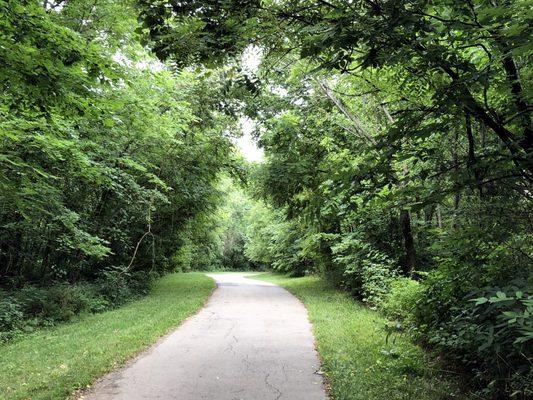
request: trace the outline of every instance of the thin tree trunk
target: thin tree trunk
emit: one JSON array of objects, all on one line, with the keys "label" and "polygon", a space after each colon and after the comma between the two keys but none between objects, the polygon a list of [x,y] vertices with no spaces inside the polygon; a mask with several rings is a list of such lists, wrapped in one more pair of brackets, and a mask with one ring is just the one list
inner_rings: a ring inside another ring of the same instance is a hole
[{"label": "thin tree trunk", "polygon": [[[455,133],[454,142],[452,148],[452,157],[454,165],[455,174],[457,175],[459,169],[458,162],[459,164],[458,155],[458,141],[459,135],[457,129]],[[452,225],[455,229],[457,226],[457,222],[458,210],[460,202],[460,193],[458,189],[457,190],[454,197],[453,225]]]},{"label": "thin tree trunk", "polygon": [[411,227],[411,220],[410,215],[408,211],[403,208],[400,212],[400,220],[401,228],[404,239],[404,243],[406,254],[406,258],[404,267],[403,271],[406,276],[412,276],[414,269],[416,266],[416,251],[413,238]]},{"label": "thin tree trunk", "polygon": [[[414,238],[412,233],[411,218],[410,210],[405,209],[400,210],[400,224],[404,243],[406,258],[406,263],[404,271],[405,275],[412,276],[416,265],[416,249],[414,243]],[[395,122],[388,110],[384,105],[380,105],[385,115],[391,124]],[[404,164],[403,169],[404,174],[408,175],[408,170]],[[400,182],[401,187],[405,186],[404,182]]]},{"label": "thin tree trunk", "polygon": [[483,190],[482,179],[480,171],[477,162],[475,154],[475,144],[473,135],[472,131],[472,127],[471,116],[467,110],[465,113],[465,120],[466,130],[468,142],[468,165],[473,173],[479,193],[481,199],[483,196]]},{"label": "thin tree trunk", "polygon": [[440,204],[437,204],[436,211],[437,221],[437,225],[439,229],[442,229],[442,216]]},{"label": "thin tree trunk", "polygon": [[533,131],[531,127],[531,113],[529,105],[525,98],[524,98],[522,85],[520,79],[519,69],[512,56],[509,44],[500,37],[497,41],[503,54],[502,64],[506,73],[506,77],[510,87],[517,113],[517,117],[523,129],[523,137],[520,141],[521,146],[525,149],[531,149],[533,146]]},{"label": "thin tree trunk", "polygon": [[452,79],[457,85],[457,89],[460,93],[464,108],[476,119],[492,130],[501,140],[510,152],[512,160],[523,177],[530,182],[533,181],[533,164],[528,158],[532,150],[532,140],[528,140],[531,135],[531,132],[526,131],[523,140],[517,140],[514,134],[506,128],[502,122],[492,117],[488,111],[482,106],[477,101],[465,83],[461,81],[459,76],[448,64],[441,67]]}]

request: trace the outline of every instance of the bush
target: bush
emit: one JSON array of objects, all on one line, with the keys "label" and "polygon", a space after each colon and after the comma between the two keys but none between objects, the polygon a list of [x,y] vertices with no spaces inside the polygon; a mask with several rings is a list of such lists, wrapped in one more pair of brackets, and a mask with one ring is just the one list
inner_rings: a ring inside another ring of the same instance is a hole
[{"label": "bush", "polygon": [[[14,296],[21,306],[26,322],[26,326],[37,325],[50,325],[58,322],[70,320],[74,316],[83,312],[95,312],[102,311],[106,308],[108,304],[102,297],[98,295],[94,286],[87,284],[78,284],[72,285],[60,284],[47,288],[42,288],[34,286],[27,286],[18,291]],[[28,323],[30,319],[33,319],[32,323]]]},{"label": "bush", "polygon": [[525,293],[516,284],[506,287],[493,287],[474,292],[464,298],[464,303],[453,309],[449,322],[431,327],[426,334],[427,341],[461,364],[470,367],[476,374],[479,382],[485,382],[486,388],[482,391],[486,395],[514,392],[517,398],[533,396],[533,382],[525,380],[524,376],[531,376],[533,352],[531,344],[533,340],[533,296]]},{"label": "bush", "polygon": [[412,321],[414,311],[422,293],[422,286],[416,281],[410,278],[401,277],[391,281],[389,293],[385,295],[381,302],[379,303],[379,307],[387,317],[394,320],[407,322]]},{"label": "bush", "polygon": [[155,271],[151,271],[147,272],[141,271],[136,271],[130,274],[129,285],[131,292],[135,298],[139,295],[144,295],[148,294],[151,290],[156,279],[163,275]]},{"label": "bush", "polygon": [[96,282],[97,289],[100,295],[113,306],[117,306],[122,304],[133,297],[134,297],[134,293],[130,285],[132,280],[130,272],[126,268],[112,267],[103,271],[100,277]]},{"label": "bush", "polygon": [[40,315],[43,309],[43,305],[46,301],[46,290],[45,290],[33,285],[27,285],[22,288],[13,294],[17,301],[21,306],[21,308],[25,316],[31,315],[33,316]]},{"label": "bush", "polygon": [[[533,393],[530,377],[532,368],[533,314],[531,294],[533,294],[532,265],[527,255],[531,253],[530,239],[520,236],[507,236],[506,243],[501,244],[500,239],[480,235],[478,227],[464,226],[453,235],[444,236],[433,248],[438,268],[429,272],[422,283],[424,294],[417,303],[414,312],[414,322],[417,328],[412,330],[418,338],[431,345],[473,377],[468,383],[484,398],[509,398],[513,393],[513,399],[530,398]],[[503,235],[497,231],[499,225],[493,223],[494,229],[490,232],[494,236]]]},{"label": "bush", "polygon": [[88,298],[84,290],[77,287],[63,284],[52,287],[45,291],[44,301],[41,306],[42,310],[41,314],[43,318],[52,322],[68,321],[74,316],[82,311],[86,310],[88,306]]},{"label": "bush", "polygon": [[101,312],[122,304],[142,294],[146,294],[150,290],[155,274],[147,274],[143,272],[137,272],[131,273],[122,269],[110,269],[105,271],[95,283],[57,284],[47,288],[29,285],[11,293],[0,292],[0,341],[10,340],[17,335],[24,332],[30,332],[40,327],[51,326],[61,322],[68,322],[77,315],[84,313],[94,313]]},{"label": "bush", "polygon": [[373,305],[379,304],[380,302],[389,291],[390,285],[397,275],[397,268],[389,257],[382,252],[378,251],[369,244],[349,235],[344,235],[339,242],[331,247],[333,255],[333,268],[340,271],[342,275],[342,286],[356,296],[364,301]]},{"label": "bush", "polygon": [[[417,304],[414,314],[418,337],[433,346],[449,359],[472,373],[476,378],[470,382],[479,388],[480,394],[485,397],[497,397],[503,393],[508,395],[514,393],[513,399],[531,398],[533,391],[532,381],[525,378],[532,375],[533,345],[533,300],[530,283],[523,279],[517,279],[504,286],[488,286],[480,289],[472,288],[465,294],[457,289],[453,295],[449,294],[450,288],[463,281],[459,278],[449,279],[441,271],[430,275],[429,279],[424,283],[426,293]],[[465,280],[462,286],[470,287]]]},{"label": "bush", "polygon": [[109,303],[98,294],[94,285],[84,284],[69,285],[59,284],[48,288],[43,288],[32,285],[28,285],[13,293],[1,293],[0,302],[0,341],[7,341],[24,332],[30,332],[39,327],[51,326],[59,322],[65,322],[70,320],[75,316],[84,312],[99,312],[108,308]]},{"label": "bush", "polygon": [[21,305],[16,299],[11,296],[8,296],[4,293],[0,291],[0,343],[7,340],[12,337],[15,332],[21,329],[23,325],[24,315]]},{"label": "bush", "polygon": [[191,266],[193,261],[193,252],[192,245],[188,242],[180,247],[176,251],[172,256],[170,260],[171,266],[171,270],[174,270],[178,272],[188,272],[191,270]]}]

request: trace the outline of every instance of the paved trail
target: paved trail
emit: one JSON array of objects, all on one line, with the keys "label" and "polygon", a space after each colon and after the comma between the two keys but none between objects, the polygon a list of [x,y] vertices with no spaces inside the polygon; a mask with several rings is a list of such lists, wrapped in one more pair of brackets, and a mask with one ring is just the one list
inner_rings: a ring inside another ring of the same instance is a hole
[{"label": "paved trail", "polygon": [[215,400],[326,400],[322,379],[316,372],[319,368],[319,362],[314,347],[311,329],[304,306],[288,292],[275,285],[247,278],[242,273],[212,275],[218,286],[205,308],[128,366],[103,378],[84,398],[94,400],[136,400],[140,399]]}]

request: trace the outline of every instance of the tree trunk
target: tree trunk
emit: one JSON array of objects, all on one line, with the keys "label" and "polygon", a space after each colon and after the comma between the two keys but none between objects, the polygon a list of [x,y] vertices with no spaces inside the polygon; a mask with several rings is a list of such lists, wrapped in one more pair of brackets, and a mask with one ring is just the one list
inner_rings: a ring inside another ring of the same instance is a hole
[{"label": "tree trunk", "polygon": [[521,146],[528,151],[533,147],[533,131],[531,127],[531,115],[530,106],[524,97],[523,90],[520,78],[519,70],[511,54],[511,46],[504,40],[500,36],[497,41],[503,54],[502,62],[506,75],[507,80],[510,86],[513,99],[516,109],[518,118],[523,129],[523,137],[520,141]]},{"label": "tree trunk", "polygon": [[436,209],[437,221],[437,225],[439,229],[442,229],[442,214],[441,209],[439,204],[438,204]]},{"label": "tree trunk", "polygon": [[483,198],[483,193],[482,178],[481,173],[477,164],[475,153],[475,144],[473,135],[472,130],[472,124],[471,117],[468,111],[465,111],[465,121],[466,129],[468,144],[468,166],[471,170],[474,176],[477,188],[479,192],[480,198]]},{"label": "tree trunk", "polygon": [[411,228],[411,219],[408,210],[402,209],[400,212],[400,224],[404,242],[406,258],[403,270],[404,275],[408,276],[412,276],[414,269],[416,265],[416,250],[414,245],[414,241]]}]

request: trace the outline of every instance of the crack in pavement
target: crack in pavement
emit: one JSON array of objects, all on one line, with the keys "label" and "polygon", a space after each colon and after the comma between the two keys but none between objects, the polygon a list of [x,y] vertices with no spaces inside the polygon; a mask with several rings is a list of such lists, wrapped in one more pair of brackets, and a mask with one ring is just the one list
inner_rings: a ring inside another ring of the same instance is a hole
[{"label": "crack in pavement", "polygon": [[275,400],[279,400],[282,395],[282,392],[275,386],[268,381],[268,379],[270,376],[270,372],[265,375],[264,381],[267,386],[273,389],[277,392],[277,396]]}]

